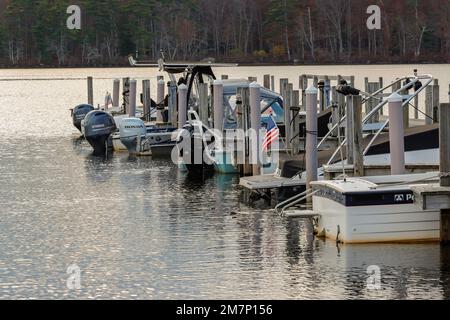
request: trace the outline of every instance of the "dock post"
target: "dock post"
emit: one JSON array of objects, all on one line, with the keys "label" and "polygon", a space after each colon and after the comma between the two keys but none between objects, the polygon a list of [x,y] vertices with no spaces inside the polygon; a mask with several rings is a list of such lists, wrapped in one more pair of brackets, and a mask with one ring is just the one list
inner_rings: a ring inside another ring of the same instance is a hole
[{"label": "dock post", "polygon": [[119,79],[115,79],[113,85],[113,107],[119,107],[119,103],[120,81]]},{"label": "dock post", "polygon": [[404,131],[403,110],[402,106],[403,102],[403,98],[400,94],[393,93],[388,99],[389,121],[389,135],[390,147],[391,169],[391,175],[400,175],[405,173],[405,159],[404,136]]},{"label": "dock post", "polygon": [[434,85],[430,85],[426,87],[425,92],[425,114],[429,116],[427,117],[425,117],[425,122],[428,126],[429,125],[433,123],[432,117],[433,119],[433,90],[432,86]]},{"label": "dock post", "polygon": [[124,78],[123,78],[122,84],[123,88],[122,94],[123,98],[123,110],[122,110],[124,114],[127,114],[129,110],[129,105],[130,87],[130,78],[128,77]]},{"label": "dock post", "polygon": [[306,189],[310,189],[310,183],[317,180],[318,176],[317,169],[318,165],[317,148],[317,99],[318,91],[316,87],[313,86],[306,89],[305,95],[306,93],[306,151],[305,149],[306,157]]},{"label": "dock post", "polygon": [[243,87],[238,89],[236,98],[237,118],[238,127],[237,134],[238,145],[235,150],[237,154],[236,159],[236,163],[240,164],[240,172],[242,176],[247,176],[252,175],[253,170],[251,165],[249,163],[249,145],[247,133],[250,125],[250,117],[249,94],[249,87]]},{"label": "dock post", "polygon": [[362,98],[359,94],[351,97],[352,101],[351,116],[353,124],[352,127],[353,131],[348,139],[353,139],[353,151],[354,173],[354,177],[359,177],[364,176],[364,165],[363,148],[362,121]]},{"label": "dock post", "polygon": [[198,91],[199,97],[199,117],[202,122],[205,126],[209,127],[209,123],[208,104],[208,84],[206,83],[200,83],[198,88],[199,92]]},{"label": "dock post", "polygon": [[324,83],[324,88],[325,104],[324,108],[326,109],[331,105],[331,101],[330,97],[331,93],[331,86],[329,76],[325,76]]},{"label": "dock post", "polygon": [[306,110],[306,97],[305,92],[308,86],[308,80],[306,76],[305,75],[301,75],[299,78],[299,87],[301,91],[301,106],[303,110]]},{"label": "dock post", "polygon": [[292,139],[291,143],[292,147],[292,153],[295,154],[299,154],[300,144],[300,135],[299,131],[300,117],[299,113],[300,111],[300,94],[299,90],[294,90],[292,93],[292,99],[291,108],[290,112],[292,113],[292,118],[291,135]]},{"label": "dock post", "polygon": [[143,102],[143,111],[146,122],[151,120],[151,97],[150,80],[143,80],[142,82]]},{"label": "dock post", "polygon": [[223,105],[223,82],[220,80],[215,80],[213,83],[213,95],[214,99],[213,103],[214,129],[215,129],[221,132],[223,131],[223,118],[224,114]]},{"label": "dock post", "polygon": [[88,100],[88,104],[92,105],[93,107],[93,77],[87,77],[87,86]]},{"label": "dock post", "polygon": [[[372,94],[376,92],[380,89],[379,84],[379,82],[369,82],[368,78],[366,78],[366,82],[365,87],[366,85],[365,91],[368,93]],[[366,114],[370,113],[374,108],[376,106],[379,104],[379,101],[374,99],[370,97],[365,106],[365,110]],[[378,112],[368,121],[371,123],[375,123],[379,122],[379,112]]]},{"label": "dock post", "polygon": [[171,81],[168,84],[168,92],[169,90],[168,97],[168,120],[172,125],[172,126],[176,127],[178,123],[178,119],[177,112],[178,108],[177,93],[177,86],[175,82]]},{"label": "dock post", "polygon": [[260,156],[259,158],[260,150],[260,140],[261,118],[261,91],[260,86],[257,82],[252,82],[249,87],[249,102],[250,106],[251,128],[253,132],[250,132],[253,139],[256,139],[256,141],[250,141],[249,149],[251,147],[251,163],[253,166],[253,176],[260,175]]},{"label": "dock post", "polygon": [[188,99],[187,94],[188,88],[185,84],[181,84],[178,88],[178,128],[181,130],[186,123],[187,119],[187,109]]},{"label": "dock post", "polygon": [[320,112],[321,112],[325,110],[325,94],[324,90],[325,86],[325,82],[324,80],[320,80],[319,82],[318,80],[319,99],[319,108]]},{"label": "dock post", "polygon": [[270,79],[270,75],[268,74],[266,75],[264,75],[264,87],[268,89],[270,89],[270,83],[271,83]]},{"label": "dock post", "polygon": [[354,141],[353,138],[354,132],[353,113],[354,115],[353,108],[353,97],[351,96],[346,96],[346,116],[347,114],[346,121],[345,136],[347,137],[346,156],[347,164],[352,165],[354,165],[354,144],[353,146]]},{"label": "dock post", "polygon": [[433,111],[432,115],[433,119],[433,123],[435,123],[439,122],[439,113],[440,93],[440,88],[438,79],[434,79],[434,83],[432,88],[433,100]]},{"label": "dock post", "polygon": [[[439,113],[440,122],[439,126],[440,146],[439,148],[440,152],[440,185],[443,187],[450,187],[450,142],[449,138],[450,132],[450,102],[445,104],[440,104]],[[441,244],[446,245],[450,244],[450,209],[440,209],[440,236]]]},{"label": "dock post", "polygon": [[288,98],[287,94],[289,82],[289,79],[283,78],[284,79],[280,79],[280,94],[283,98],[284,108],[284,115],[285,135],[285,148],[289,150],[289,143],[290,123],[290,116]]},{"label": "dock post", "polygon": [[165,91],[165,83],[163,79],[159,79],[157,83],[157,96],[156,100],[157,108],[157,119],[156,121],[160,123],[164,122],[163,116],[163,112],[165,107],[164,105]]},{"label": "dock post", "polygon": [[337,128],[330,134],[334,137],[337,137],[340,129],[340,123],[339,125],[340,117],[340,110],[339,106],[337,102],[333,101],[331,105],[332,115],[332,124],[333,128],[336,124],[337,126]]},{"label": "dock post", "polygon": [[[384,81],[383,77],[379,77],[379,88],[383,88],[384,86]],[[381,108],[379,112],[379,115],[383,115],[383,108]],[[380,93],[383,94],[383,92]]]},{"label": "dock post", "polygon": [[137,85],[137,81],[135,80],[131,80],[130,83],[130,87],[129,106],[129,117],[135,117],[136,115],[136,97]]}]

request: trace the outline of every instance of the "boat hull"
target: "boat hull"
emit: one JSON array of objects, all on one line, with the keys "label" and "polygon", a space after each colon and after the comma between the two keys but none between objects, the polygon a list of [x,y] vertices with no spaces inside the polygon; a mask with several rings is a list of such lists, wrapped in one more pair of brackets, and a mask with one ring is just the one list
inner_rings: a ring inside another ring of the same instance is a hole
[{"label": "boat hull", "polygon": [[317,233],[327,238],[345,243],[395,242],[439,241],[440,236],[440,211],[424,211],[413,203],[393,205],[391,204],[348,207],[331,199],[319,196],[313,196],[313,205],[314,211],[320,215],[316,229]]}]

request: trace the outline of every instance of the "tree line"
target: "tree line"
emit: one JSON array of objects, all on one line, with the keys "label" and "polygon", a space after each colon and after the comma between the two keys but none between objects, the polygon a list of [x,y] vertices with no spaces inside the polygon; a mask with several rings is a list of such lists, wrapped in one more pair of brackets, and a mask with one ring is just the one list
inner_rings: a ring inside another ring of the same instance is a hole
[{"label": "tree line", "polygon": [[[213,59],[226,62],[256,63],[367,63],[450,62],[450,0],[216,0],[0,0],[0,66],[95,66],[124,65],[128,54],[138,52],[141,58],[158,59],[161,49],[169,60],[190,60]],[[81,8],[82,18],[81,30],[69,30],[66,25],[67,7],[74,4]],[[369,16],[366,9],[374,3],[381,8],[381,30],[369,30],[366,23]]]}]

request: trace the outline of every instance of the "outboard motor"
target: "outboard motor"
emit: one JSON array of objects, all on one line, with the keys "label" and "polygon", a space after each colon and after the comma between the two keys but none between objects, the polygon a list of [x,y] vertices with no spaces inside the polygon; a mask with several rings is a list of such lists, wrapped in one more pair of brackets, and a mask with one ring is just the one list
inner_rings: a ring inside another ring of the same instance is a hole
[{"label": "outboard motor", "polygon": [[179,151],[179,155],[182,159],[186,168],[190,174],[201,174],[205,171],[213,170],[214,168],[211,159],[206,159],[205,150],[206,149],[205,142],[207,143],[214,142],[214,137],[209,136],[201,122],[196,122],[195,124],[187,123],[183,128],[182,132],[178,135],[176,143]]},{"label": "outboard motor", "polygon": [[81,104],[72,109],[72,116],[73,124],[80,132],[81,130],[81,123],[85,118],[85,117],[89,112],[94,110],[94,106],[87,104]]},{"label": "outboard motor", "polygon": [[[135,154],[140,151],[140,144],[138,148],[139,143],[145,139],[147,130],[145,124],[141,119],[137,118],[123,118],[119,126],[120,136],[121,142],[125,145],[127,149],[130,154]],[[138,139],[139,136],[142,139]]]},{"label": "outboard motor", "polygon": [[97,110],[95,110],[88,113],[85,118],[82,122],[82,132],[87,140],[94,150],[94,155],[105,155],[108,148],[112,147],[111,136],[117,129],[113,116],[106,112]]}]

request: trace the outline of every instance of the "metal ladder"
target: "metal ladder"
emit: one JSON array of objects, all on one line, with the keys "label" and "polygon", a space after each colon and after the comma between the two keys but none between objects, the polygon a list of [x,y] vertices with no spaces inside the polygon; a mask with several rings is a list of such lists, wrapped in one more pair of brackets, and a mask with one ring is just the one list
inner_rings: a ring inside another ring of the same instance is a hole
[{"label": "metal ladder", "polygon": [[312,189],[309,189],[288,199],[278,204],[275,208],[275,212],[284,217],[295,217],[310,218],[314,218],[320,216],[320,215],[312,210],[308,210],[306,206],[302,208],[296,210],[292,210],[286,211],[286,209],[296,206],[297,204],[310,198],[318,192],[319,190],[312,191]]}]

